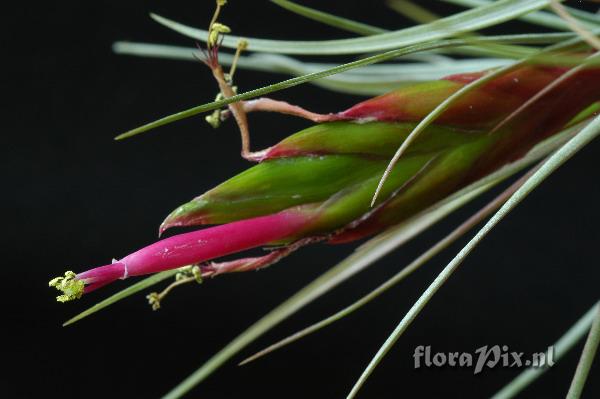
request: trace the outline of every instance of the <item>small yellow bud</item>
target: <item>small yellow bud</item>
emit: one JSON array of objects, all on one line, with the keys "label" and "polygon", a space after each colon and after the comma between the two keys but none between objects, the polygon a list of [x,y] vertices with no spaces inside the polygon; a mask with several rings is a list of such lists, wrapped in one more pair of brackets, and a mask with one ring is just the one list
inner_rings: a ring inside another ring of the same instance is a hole
[{"label": "small yellow bud", "polygon": [[192,274],[198,283],[201,284],[203,281],[201,270],[202,269],[198,266],[193,266],[191,270],[192,272]]},{"label": "small yellow bud", "polygon": [[221,111],[216,109],[213,113],[205,117],[206,122],[211,125],[214,129],[216,129],[220,126],[221,122],[221,118],[220,117]]},{"label": "small yellow bud", "polygon": [[212,29],[224,34],[232,32],[231,31],[231,29],[227,26],[223,24],[217,22],[213,24]]},{"label": "small yellow bud", "polygon": [[217,44],[218,38],[220,34],[224,34],[232,32],[231,31],[231,29],[227,26],[223,24],[216,22],[210,26],[210,29],[208,39],[208,44],[209,46],[213,46]]},{"label": "small yellow bud", "polygon": [[157,292],[153,292],[146,296],[148,303],[149,303],[154,311],[160,309],[160,296]]}]

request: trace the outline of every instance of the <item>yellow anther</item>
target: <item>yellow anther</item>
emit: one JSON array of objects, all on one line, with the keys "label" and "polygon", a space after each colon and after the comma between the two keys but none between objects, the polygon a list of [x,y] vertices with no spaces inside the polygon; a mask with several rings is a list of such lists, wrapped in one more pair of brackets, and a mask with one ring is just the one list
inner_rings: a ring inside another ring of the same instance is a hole
[{"label": "yellow anther", "polygon": [[148,300],[148,302],[151,306],[153,311],[160,309],[160,302],[161,298],[159,294],[155,292],[153,292],[146,296]]},{"label": "yellow anther", "polygon": [[229,33],[231,32],[231,29],[227,26],[223,24],[216,22],[210,26],[210,27],[208,39],[208,43],[209,47],[215,46],[216,45],[218,41],[219,35]]},{"label": "yellow anther", "polygon": [[53,279],[49,281],[49,286],[54,287],[58,290],[63,292],[63,294],[56,297],[57,302],[66,302],[71,300],[78,299],[83,295],[85,284],[84,282],[76,278],[76,273],[70,271],[66,271],[64,277],[58,277]]},{"label": "yellow anther", "polygon": [[198,266],[193,266],[191,270],[193,276],[196,280],[198,283],[202,283],[203,281],[201,270],[202,269]]},{"label": "yellow anther", "polygon": [[211,114],[206,116],[205,118],[206,122],[216,129],[220,126],[221,122],[221,112],[220,110],[216,110]]}]

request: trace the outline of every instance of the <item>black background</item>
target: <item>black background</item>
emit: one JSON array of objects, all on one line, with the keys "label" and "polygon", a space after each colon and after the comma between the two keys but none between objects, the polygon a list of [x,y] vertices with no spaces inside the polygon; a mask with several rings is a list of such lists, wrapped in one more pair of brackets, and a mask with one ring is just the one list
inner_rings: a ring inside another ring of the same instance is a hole
[{"label": "black background", "polygon": [[[251,323],[350,253],[355,245],[310,247],[263,272],[226,276],[201,285],[177,289],[158,312],[151,311],[141,293],[68,328],[61,328],[61,322],[126,285],[120,281],[75,303],[58,304],[46,281],[68,269],[79,271],[105,263],[155,240],[157,225],[170,210],[248,166],[239,156],[239,137],[232,122],[214,131],[199,117],[181,121],[128,141],[114,142],[112,136],[155,118],[212,100],[217,88],[201,64],[117,56],[110,51],[113,40],[129,40],[192,45],[191,41],[161,27],[148,18],[150,10],[197,27],[206,25],[212,13],[212,1],[182,2],[69,2],[23,2],[17,7],[4,10],[2,43],[5,53],[3,124],[4,292],[2,353],[1,393],[3,397],[157,397],[169,390]],[[498,368],[473,377],[471,369],[412,369],[412,355],[415,345],[432,345],[436,351],[472,351],[482,345],[505,344],[516,350],[528,352],[544,350],[596,301],[599,291],[597,210],[600,196],[597,165],[600,147],[595,141],[551,177],[493,231],[435,297],[385,359],[360,393],[364,398],[421,397],[487,397],[517,374],[516,370]],[[335,325],[253,364],[240,368],[230,361],[194,391],[190,397],[216,398],[237,397],[343,398],[379,346],[432,279],[465,242],[465,238],[380,299]],[[242,352],[238,359],[333,312],[386,279],[484,203],[485,198],[470,205],[291,318]],[[220,18],[240,35],[286,39],[314,39],[349,35],[291,14],[268,2],[231,1]],[[387,28],[408,27],[408,22],[378,2],[312,2],[304,3]],[[274,94],[279,98],[323,112],[341,110],[360,98],[328,92],[307,85]],[[581,344],[524,393],[524,397],[560,397],[565,395],[581,349]],[[255,149],[265,147],[309,124],[292,118],[267,114],[250,116]],[[235,80],[242,91],[282,80],[284,76],[240,71]],[[597,363],[583,397],[600,397]],[[439,12],[457,10],[431,1]],[[534,29],[526,25],[512,24],[510,30]]]}]

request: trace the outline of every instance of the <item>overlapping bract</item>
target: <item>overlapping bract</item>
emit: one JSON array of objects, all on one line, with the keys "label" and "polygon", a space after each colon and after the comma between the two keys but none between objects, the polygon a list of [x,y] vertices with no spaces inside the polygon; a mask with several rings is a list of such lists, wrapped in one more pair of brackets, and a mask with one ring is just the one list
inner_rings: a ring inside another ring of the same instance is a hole
[{"label": "overlapping bract", "polygon": [[313,214],[312,221],[295,235],[285,238],[292,240],[309,234],[329,234],[342,228],[333,241],[346,241],[371,234],[412,215],[478,178],[523,155],[536,143],[560,129],[577,113],[598,99],[598,70],[585,70],[568,79],[491,134],[494,128],[529,99],[564,73],[565,68],[525,66],[508,73],[461,97],[409,147],[397,164],[383,188],[375,209],[371,209],[370,201],[389,160],[418,122],[449,96],[468,83],[480,78],[484,73],[455,75],[442,80],[411,86],[360,103],[343,112],[329,115],[331,121],[311,127],[291,136],[265,151],[262,162],[176,209],[162,224],[161,232],[171,227],[224,223],[281,211],[296,206],[304,206],[306,212]]}]

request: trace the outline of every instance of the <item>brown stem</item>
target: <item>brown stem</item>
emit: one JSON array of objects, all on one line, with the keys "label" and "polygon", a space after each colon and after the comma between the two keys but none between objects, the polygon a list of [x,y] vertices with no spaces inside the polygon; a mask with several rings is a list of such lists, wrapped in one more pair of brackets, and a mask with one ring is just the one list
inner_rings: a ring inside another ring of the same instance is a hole
[{"label": "brown stem", "polygon": [[[253,161],[260,159],[259,153],[252,153],[250,150],[250,133],[246,113],[244,109],[243,103],[237,102],[228,105],[229,110],[233,115],[240,130],[242,142],[242,148],[241,153],[242,157],[248,160]],[[217,63],[208,64],[212,71],[213,75],[219,86],[222,95],[226,98],[233,97],[235,93],[232,88],[226,80],[224,74],[222,67]]]},{"label": "brown stem", "polygon": [[259,111],[266,112],[275,112],[300,117],[312,121],[316,123],[320,123],[335,120],[336,118],[335,114],[321,114],[312,112],[298,106],[289,104],[289,103],[268,98],[261,98],[244,102],[244,109],[247,113]]},{"label": "brown stem", "polygon": [[269,254],[257,257],[250,257],[224,262],[212,262],[200,266],[203,277],[213,277],[224,273],[243,272],[265,268],[276,263],[293,252],[306,245],[320,241],[325,240],[325,237],[311,237],[302,239],[284,247],[271,251]]},{"label": "brown stem", "polygon": [[[214,277],[221,274],[257,270],[271,266],[298,249],[306,245],[328,239],[324,236],[316,236],[314,237],[304,238],[286,246],[274,250],[265,256],[243,258],[231,261],[221,262],[213,262],[193,267],[199,267],[201,278]],[[197,275],[178,279],[172,283],[159,293],[154,292],[146,296],[154,311],[160,309],[161,303],[168,294],[176,287],[185,284],[201,281]]]}]

